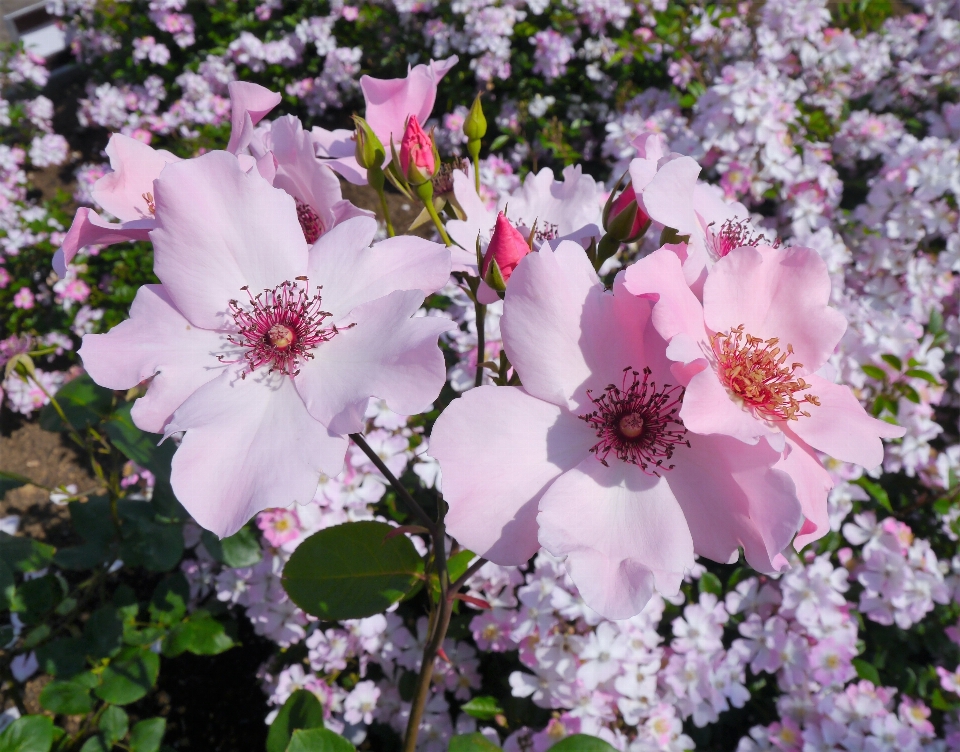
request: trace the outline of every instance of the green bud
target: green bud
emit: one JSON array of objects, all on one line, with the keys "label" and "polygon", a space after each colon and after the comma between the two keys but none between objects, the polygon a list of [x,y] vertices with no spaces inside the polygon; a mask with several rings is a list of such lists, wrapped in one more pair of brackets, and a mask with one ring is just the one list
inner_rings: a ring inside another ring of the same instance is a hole
[{"label": "green bud", "polygon": [[478,141],[485,136],[487,128],[487,123],[482,110],[480,94],[478,93],[464,122],[463,131],[469,141]]},{"label": "green bud", "polygon": [[356,148],[355,156],[360,166],[368,170],[382,167],[386,154],[383,145],[368,123],[361,117],[354,115],[353,119],[356,126],[355,134]]},{"label": "green bud", "polygon": [[4,378],[8,377],[13,371],[26,381],[28,377],[35,375],[35,367],[32,359],[27,353],[18,353],[8,360],[5,367]]},{"label": "green bud", "polygon": [[495,258],[491,258],[489,265],[484,276],[484,280],[491,288],[499,293],[502,297],[506,287],[506,283],[503,278],[502,273]]}]

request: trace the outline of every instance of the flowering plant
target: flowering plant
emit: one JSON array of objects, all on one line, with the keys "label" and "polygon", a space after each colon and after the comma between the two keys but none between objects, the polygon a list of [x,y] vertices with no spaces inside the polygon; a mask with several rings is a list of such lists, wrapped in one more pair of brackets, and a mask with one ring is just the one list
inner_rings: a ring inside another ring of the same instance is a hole
[{"label": "flowering plant", "polygon": [[[120,222],[83,207],[58,242],[55,283],[83,279],[97,259],[130,240],[151,245],[152,264],[128,291],[130,320],[88,325],[79,354],[88,376],[120,397],[137,429],[162,435],[171,489],[189,514],[183,570],[193,606],[217,602],[244,609],[255,629],[283,648],[262,672],[272,705],[269,750],[321,744],[322,724],[357,744],[427,748],[505,746],[518,750],[606,743],[620,749],[820,749],[945,748],[953,743],[956,651],[945,628],[956,619],[951,558],[957,465],[948,382],[955,370],[956,187],[937,170],[956,160],[953,104],[930,104],[933,88],[952,86],[949,8],[904,17],[849,16],[770,2],[752,23],[721,9],[576,5],[575,13],[553,6],[335,7],[272,18],[280,3],[258,4],[263,42],[238,20],[230,46],[186,73],[181,59],[223,21],[215,10],[155,2],[143,18],[104,22],[105,5],[71,6],[77,52],[123,68],[123,34],[137,34],[127,95],[114,83],[91,85],[83,117],[119,129],[105,147],[113,170],[92,183],[91,198]],[[421,28],[436,60],[360,78],[361,33],[375,23],[389,35]],[[69,400],[34,363],[53,344],[8,340],[7,388],[16,405]],[[930,109],[925,140],[909,134],[898,117],[850,107],[894,108],[894,92]],[[643,65],[655,65],[660,86],[633,96],[625,82]],[[412,228],[431,239],[396,234],[400,201],[423,207]],[[354,131],[336,130],[335,107],[362,94]],[[623,93],[623,109],[605,113],[584,103],[593,90]],[[11,299],[17,311],[31,311],[44,287],[24,282]],[[871,71],[857,64],[880,49],[904,64]],[[311,43],[326,51],[321,72],[302,52]],[[497,82],[493,95],[475,96],[474,79]],[[275,107],[321,119],[312,130]],[[164,112],[163,84],[185,95]],[[253,539],[261,559],[231,557]],[[367,209],[347,183],[370,186]]]}]

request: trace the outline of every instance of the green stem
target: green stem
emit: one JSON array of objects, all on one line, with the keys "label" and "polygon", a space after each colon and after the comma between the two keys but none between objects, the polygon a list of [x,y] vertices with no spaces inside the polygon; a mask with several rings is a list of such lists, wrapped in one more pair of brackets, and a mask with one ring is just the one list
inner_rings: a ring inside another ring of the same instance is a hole
[{"label": "green stem", "polygon": [[477,333],[477,362],[475,378],[475,386],[478,387],[482,385],[485,356],[485,316],[486,306],[475,300],[475,313]]},{"label": "green stem", "polygon": [[432,198],[423,202],[441,237],[445,245],[449,247],[453,245],[453,242],[448,235],[445,229],[433,203]]},{"label": "green stem", "polygon": [[353,433],[348,435],[386,478],[408,510],[432,535],[436,535],[439,526],[431,519],[420,505],[387,467],[379,456],[371,448],[360,433]]},{"label": "green stem", "polygon": [[476,190],[479,196],[481,185],[479,170],[479,152],[473,156],[473,165],[475,176],[475,184]]},{"label": "green stem", "polygon": [[388,235],[390,237],[395,237],[396,233],[392,224],[389,210],[384,190],[381,185],[378,191],[381,207],[385,221]]}]

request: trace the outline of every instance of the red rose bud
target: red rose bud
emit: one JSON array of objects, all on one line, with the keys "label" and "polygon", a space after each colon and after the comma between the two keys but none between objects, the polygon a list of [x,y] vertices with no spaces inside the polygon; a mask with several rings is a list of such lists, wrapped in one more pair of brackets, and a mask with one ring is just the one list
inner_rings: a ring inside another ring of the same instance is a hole
[{"label": "red rose bud", "polygon": [[604,214],[604,230],[621,243],[631,243],[639,239],[650,225],[650,219],[637,203],[636,196],[632,185],[628,185],[608,206]]},{"label": "red rose bud", "polygon": [[490,287],[500,292],[504,291],[507,282],[521,259],[531,251],[528,241],[510,222],[501,211],[498,216],[492,237],[483,260],[481,275]]},{"label": "red rose bud", "polygon": [[431,135],[427,134],[420,125],[416,115],[410,115],[401,143],[399,156],[400,164],[403,174],[411,185],[420,185],[430,180],[436,174],[439,161],[437,157],[436,148]]}]

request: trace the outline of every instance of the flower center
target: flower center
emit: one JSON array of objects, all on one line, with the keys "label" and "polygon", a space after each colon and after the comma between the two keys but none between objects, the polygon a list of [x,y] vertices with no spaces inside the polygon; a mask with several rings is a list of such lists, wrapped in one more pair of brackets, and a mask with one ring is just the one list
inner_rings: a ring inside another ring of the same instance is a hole
[{"label": "flower center", "polygon": [[606,457],[611,453],[622,461],[638,465],[646,474],[660,476],[659,470],[671,470],[675,465],[664,465],[672,456],[677,444],[689,445],[682,422],[676,416],[681,406],[684,391],[682,387],[665,384],[658,390],[655,382],[649,380],[651,370],[644,367],[642,381],[639,373],[628,366],[624,371],[621,389],[610,383],[596,399],[588,389],[587,393],[596,409],[578,417],[594,427],[599,441],[590,449],[606,467]]},{"label": "flower center", "polygon": [[714,231],[711,223],[710,245],[717,259],[722,258],[729,254],[734,249],[746,246],[756,246],[762,243],[777,248],[780,244],[779,239],[771,241],[763,234],[754,234],[752,228],[748,222],[735,218],[726,220],[721,226],[719,231]]},{"label": "flower center", "polygon": [[[242,289],[248,294],[249,302],[243,306],[236,300],[229,301],[229,309],[238,329],[236,333],[228,336],[228,341],[244,350],[242,358],[248,365],[242,376],[268,364],[270,373],[277,371],[285,375],[298,375],[302,361],[313,358],[312,350],[320,344],[333,338],[339,331],[336,326],[323,327],[323,322],[331,315],[321,309],[320,287],[314,296],[309,296],[306,277],[298,277],[295,282],[285,282],[271,290],[266,290],[254,297],[246,286]],[[219,355],[221,362],[234,363],[240,360],[227,361]]]},{"label": "flower center", "polygon": [[803,403],[819,406],[819,399],[811,394],[796,395],[811,387],[802,377],[794,378],[794,370],[803,367],[801,363],[786,364],[793,352],[792,345],[787,345],[786,350],[779,349],[779,338],[763,340],[744,332],[745,326],[741,325],[724,333],[715,333],[712,338],[712,345],[718,376],[726,388],[762,419],[773,420],[797,420],[801,415],[809,417],[810,413],[800,409]]},{"label": "flower center", "polygon": [[323,234],[324,228],[321,219],[313,209],[307,204],[295,198],[298,218],[306,241],[311,246]]}]

